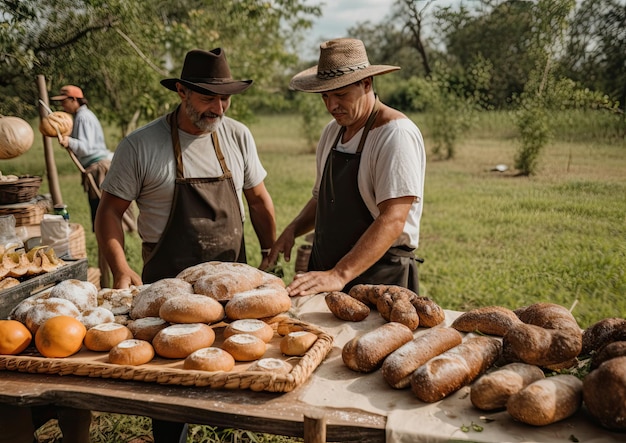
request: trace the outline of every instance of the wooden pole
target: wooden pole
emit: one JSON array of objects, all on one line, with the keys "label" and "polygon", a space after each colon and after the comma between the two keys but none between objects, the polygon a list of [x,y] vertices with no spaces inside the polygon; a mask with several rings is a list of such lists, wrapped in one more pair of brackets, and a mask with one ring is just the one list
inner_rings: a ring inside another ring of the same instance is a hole
[{"label": "wooden pole", "polygon": [[324,413],[320,410],[312,410],[304,414],[304,428],[303,439],[305,443],[326,443],[326,423]]},{"label": "wooden pole", "polygon": [[[60,189],[57,170],[54,155],[52,140],[48,137],[42,135],[48,182],[53,205],[63,204],[63,201]],[[45,77],[42,75],[37,75],[37,82],[40,98],[47,106],[49,102],[47,89],[45,82]],[[49,112],[40,105],[39,110],[40,120],[47,116]]]}]

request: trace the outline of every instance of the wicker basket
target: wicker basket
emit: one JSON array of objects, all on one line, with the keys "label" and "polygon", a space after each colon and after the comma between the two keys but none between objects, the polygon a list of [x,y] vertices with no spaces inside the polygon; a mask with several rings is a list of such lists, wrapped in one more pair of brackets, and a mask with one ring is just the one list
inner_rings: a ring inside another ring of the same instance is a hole
[{"label": "wicker basket", "polygon": [[69,252],[70,256],[74,259],[87,258],[86,250],[86,246],[85,235],[84,229],[82,225],[77,223],[70,223],[69,248]]},{"label": "wicker basket", "polygon": [[13,214],[16,220],[16,227],[22,226],[35,225],[39,224],[42,220],[44,215],[51,210],[51,202],[47,199],[40,196],[36,196],[38,197],[26,203],[18,203],[10,205],[0,206],[0,215],[6,215]]},{"label": "wicker basket", "polygon": [[10,204],[27,202],[36,197],[42,182],[42,178],[39,176],[24,175],[19,177],[18,180],[9,182],[0,182],[0,204]]}]

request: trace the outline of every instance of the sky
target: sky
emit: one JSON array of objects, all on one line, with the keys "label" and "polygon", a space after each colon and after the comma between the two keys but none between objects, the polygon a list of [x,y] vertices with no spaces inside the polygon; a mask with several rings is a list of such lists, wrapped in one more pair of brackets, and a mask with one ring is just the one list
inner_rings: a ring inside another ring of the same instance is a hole
[{"label": "sky", "polygon": [[[372,24],[379,23],[388,15],[395,0],[308,0],[308,4],[322,4],[322,17],[315,20],[306,44],[306,51],[314,57],[318,54],[319,44],[328,39],[346,36],[348,29],[369,20]],[[431,6],[446,6],[458,4],[461,0],[435,0]]]}]

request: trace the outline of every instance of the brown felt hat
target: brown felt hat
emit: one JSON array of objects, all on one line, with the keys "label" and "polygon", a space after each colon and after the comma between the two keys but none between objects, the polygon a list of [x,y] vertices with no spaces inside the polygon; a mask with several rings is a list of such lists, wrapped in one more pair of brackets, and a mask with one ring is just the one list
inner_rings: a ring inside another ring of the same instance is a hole
[{"label": "brown felt hat", "polygon": [[217,48],[210,51],[198,50],[193,50],[188,52],[185,58],[180,78],[173,78],[161,80],[161,84],[172,91],[176,91],[176,83],[179,82],[193,90],[205,94],[231,95],[240,93],[247,89],[252,83],[252,80],[234,80],[229,67],[224,50],[221,48]]},{"label": "brown felt hat", "polygon": [[364,44],[360,39],[341,38],[324,42],[320,46],[320,53],[319,60],[317,65],[299,73],[292,78],[289,85],[292,89],[305,92],[324,92],[344,87],[368,77],[389,73],[401,69],[400,67],[388,65],[370,65]]}]

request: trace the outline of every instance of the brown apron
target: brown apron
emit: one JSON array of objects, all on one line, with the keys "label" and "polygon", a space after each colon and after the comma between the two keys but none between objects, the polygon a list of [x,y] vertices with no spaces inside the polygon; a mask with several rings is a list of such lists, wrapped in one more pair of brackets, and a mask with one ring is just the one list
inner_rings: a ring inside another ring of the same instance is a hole
[{"label": "brown apron", "polygon": [[245,246],[243,232],[243,220],[232,176],[220,148],[216,131],[211,134],[214,148],[224,175],[213,178],[184,178],[182,155],[178,133],[177,118],[178,109],[166,117],[171,127],[172,142],[177,166],[177,174],[172,205],[168,221],[161,237],[158,243],[143,243],[142,250],[144,265],[142,279],[144,283],[151,283],[161,279],[174,277],[183,270],[191,266],[208,261],[246,262]]},{"label": "brown apron", "polygon": [[[359,192],[357,180],[362,150],[369,132],[377,116],[379,104],[378,98],[365,126],[356,153],[352,154],[337,151],[336,147],[345,130],[345,126],[340,129],[326,162],[320,186],[316,215],[314,240],[308,270],[330,270],[354,247],[356,243],[374,221]],[[364,283],[398,285],[418,292],[417,268],[413,252],[411,248],[391,247],[383,257],[362,274],[346,285],[343,290],[347,291],[354,285]]]}]

